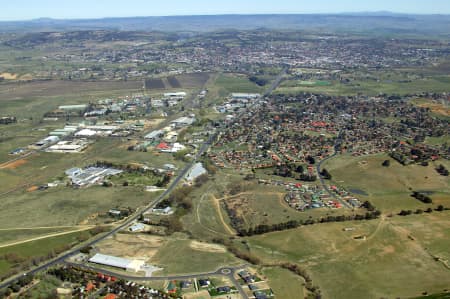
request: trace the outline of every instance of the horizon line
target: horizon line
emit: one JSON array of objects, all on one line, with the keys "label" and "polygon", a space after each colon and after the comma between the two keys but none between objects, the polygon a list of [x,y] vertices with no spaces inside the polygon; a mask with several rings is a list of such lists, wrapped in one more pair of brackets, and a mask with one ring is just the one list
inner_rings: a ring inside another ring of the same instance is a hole
[{"label": "horizon line", "polygon": [[406,16],[450,16],[450,13],[409,13],[405,12],[383,11],[357,11],[351,12],[309,12],[287,13],[277,12],[279,13],[213,13],[185,14],[163,15],[148,15],[116,16],[81,17],[41,17],[26,19],[0,19],[0,22],[27,22],[43,20],[66,21],[89,20],[116,19],[143,18],[160,18],[175,17],[218,16],[266,16],[289,15],[293,16],[298,15],[335,15],[350,16],[355,14],[373,16],[405,15]]}]

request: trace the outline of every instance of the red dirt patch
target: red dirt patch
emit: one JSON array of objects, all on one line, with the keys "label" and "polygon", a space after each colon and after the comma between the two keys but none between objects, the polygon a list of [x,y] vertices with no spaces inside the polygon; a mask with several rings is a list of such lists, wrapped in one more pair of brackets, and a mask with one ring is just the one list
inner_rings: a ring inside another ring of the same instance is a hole
[{"label": "red dirt patch", "polygon": [[0,169],[15,169],[22,165],[27,163],[27,160],[21,159],[20,160],[16,160],[12,162],[7,162],[3,164],[0,165]]}]

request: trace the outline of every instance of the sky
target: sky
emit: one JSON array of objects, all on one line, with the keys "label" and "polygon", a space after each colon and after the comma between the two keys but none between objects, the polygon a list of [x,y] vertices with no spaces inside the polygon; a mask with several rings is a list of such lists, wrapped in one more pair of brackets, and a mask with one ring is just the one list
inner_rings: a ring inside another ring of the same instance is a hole
[{"label": "sky", "polygon": [[450,14],[450,0],[215,0],[89,0],[0,0],[0,20],[26,20],[40,18],[55,18],[62,19],[85,18],[148,16],[230,14],[301,13],[330,13],[387,11],[403,13],[434,14]]}]

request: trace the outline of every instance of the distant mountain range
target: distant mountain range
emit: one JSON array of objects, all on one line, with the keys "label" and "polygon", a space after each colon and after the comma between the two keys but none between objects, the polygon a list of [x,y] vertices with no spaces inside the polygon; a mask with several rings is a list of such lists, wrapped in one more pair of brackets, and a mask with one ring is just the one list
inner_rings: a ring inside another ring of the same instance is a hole
[{"label": "distant mountain range", "polygon": [[371,12],[367,13],[315,14],[269,15],[219,15],[187,16],[139,17],[90,19],[74,19],[66,20],[45,18],[27,21],[6,21],[0,22],[0,31],[9,32],[64,31],[89,30],[151,31],[214,31],[227,29],[246,30],[252,30],[261,28],[282,30],[286,29],[295,30],[316,30],[324,32],[357,32],[361,33],[376,32],[383,34],[395,33],[399,34],[429,34],[450,36],[450,15],[411,15],[386,12]]}]

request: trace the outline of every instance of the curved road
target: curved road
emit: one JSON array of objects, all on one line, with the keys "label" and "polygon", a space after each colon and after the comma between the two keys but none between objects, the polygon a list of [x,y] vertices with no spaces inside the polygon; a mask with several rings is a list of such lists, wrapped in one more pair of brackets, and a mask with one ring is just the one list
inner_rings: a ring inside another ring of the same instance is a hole
[{"label": "curved road", "polygon": [[148,281],[171,280],[186,280],[194,278],[208,278],[208,276],[222,276],[227,277],[236,288],[244,299],[248,299],[247,295],[242,287],[235,277],[236,271],[241,270],[247,266],[246,264],[238,266],[230,267],[223,267],[219,268],[215,271],[201,273],[197,273],[180,275],[175,275],[152,277],[146,277],[121,274],[98,267],[82,264],[70,262],[66,262],[66,264],[84,269],[102,273],[111,276],[117,277],[121,279],[133,281]]}]

